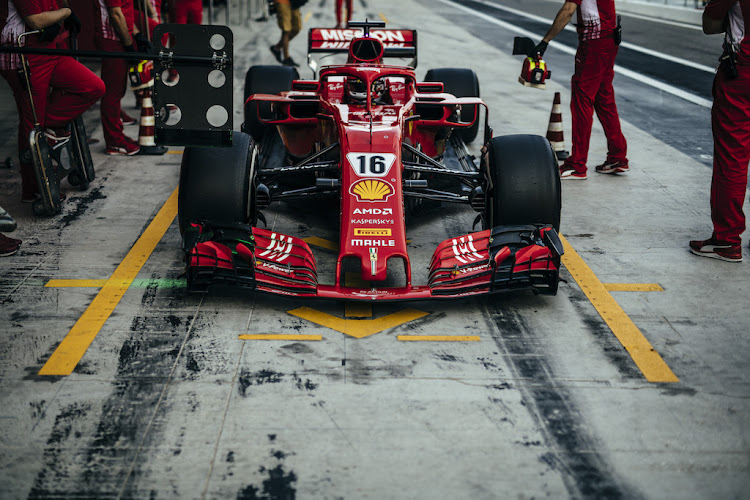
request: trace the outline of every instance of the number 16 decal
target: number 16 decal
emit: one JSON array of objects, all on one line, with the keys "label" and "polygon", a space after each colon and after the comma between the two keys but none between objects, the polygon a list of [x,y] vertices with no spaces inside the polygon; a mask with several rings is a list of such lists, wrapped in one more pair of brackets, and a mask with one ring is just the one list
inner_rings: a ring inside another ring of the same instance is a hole
[{"label": "number 16 decal", "polygon": [[389,153],[348,153],[347,158],[356,175],[360,177],[385,177],[390,170],[395,160],[395,154]]}]

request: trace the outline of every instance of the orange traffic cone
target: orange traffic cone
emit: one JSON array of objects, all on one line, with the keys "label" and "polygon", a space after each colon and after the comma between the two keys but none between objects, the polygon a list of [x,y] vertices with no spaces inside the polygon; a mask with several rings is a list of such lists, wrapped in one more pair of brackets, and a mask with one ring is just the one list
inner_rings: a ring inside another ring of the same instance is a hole
[{"label": "orange traffic cone", "polygon": [[565,151],[565,147],[563,129],[561,110],[561,101],[560,92],[555,93],[546,137],[552,146],[558,161],[563,161],[569,157],[569,152]]},{"label": "orange traffic cone", "polygon": [[142,99],[140,119],[139,137],[139,141],[140,148],[139,155],[162,155],[166,153],[168,148],[164,146],[158,146],[155,142],[155,114],[152,99],[152,92],[151,88],[144,88],[142,91]]}]

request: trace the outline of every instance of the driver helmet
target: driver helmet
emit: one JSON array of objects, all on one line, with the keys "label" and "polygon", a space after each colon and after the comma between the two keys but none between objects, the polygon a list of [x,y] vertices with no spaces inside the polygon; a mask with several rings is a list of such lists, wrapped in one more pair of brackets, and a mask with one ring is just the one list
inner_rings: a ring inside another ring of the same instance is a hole
[{"label": "driver helmet", "polygon": [[364,103],[367,98],[367,92],[366,83],[362,80],[358,78],[349,78],[346,83],[346,87],[347,93],[351,101],[355,103]]},{"label": "driver helmet", "polygon": [[385,79],[379,79],[372,82],[371,91],[372,98],[374,103],[379,104],[385,104],[384,98],[387,92],[387,87]]}]

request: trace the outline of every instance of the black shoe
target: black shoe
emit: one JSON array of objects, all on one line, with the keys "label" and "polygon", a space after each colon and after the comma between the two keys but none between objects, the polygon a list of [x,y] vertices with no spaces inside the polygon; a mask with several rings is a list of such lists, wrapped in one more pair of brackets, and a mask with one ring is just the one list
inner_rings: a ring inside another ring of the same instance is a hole
[{"label": "black shoe", "polygon": [[284,65],[289,66],[296,67],[300,66],[290,57],[288,57],[282,61],[280,62]]},{"label": "black shoe", "polygon": [[17,226],[16,221],[0,206],[0,232],[11,232],[15,230]]},{"label": "black shoe", "polygon": [[282,60],[282,49],[274,45],[273,45],[269,47],[271,51],[279,63],[283,63]]}]

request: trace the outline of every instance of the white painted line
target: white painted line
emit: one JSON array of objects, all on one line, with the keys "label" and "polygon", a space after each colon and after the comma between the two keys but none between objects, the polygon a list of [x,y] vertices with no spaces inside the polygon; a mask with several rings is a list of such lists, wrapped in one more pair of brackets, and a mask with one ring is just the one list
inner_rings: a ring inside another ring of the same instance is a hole
[{"label": "white painted line", "polygon": [[637,14],[630,12],[621,12],[621,15],[658,23],[680,27],[695,30],[702,31],[702,26],[700,26],[674,21],[658,18]]},{"label": "white painted line", "polygon": [[712,106],[712,101],[657,80],[628,69],[615,65],[615,72],[660,90],[697,105],[710,109]]},{"label": "white painted line", "polygon": [[[655,88],[697,105],[707,108],[712,108],[712,101],[703,98],[663,82],[654,79],[631,70],[615,65],[615,72],[644,84]],[[529,37],[533,39],[541,39],[543,35],[534,33],[501,20],[496,19],[488,15],[479,12],[449,0],[436,0],[442,3],[464,11],[482,19],[516,33],[520,35]],[[548,45],[567,54],[575,55],[576,49],[563,44],[553,41]],[[540,19],[544,19],[490,3],[485,0],[472,0],[502,10],[507,10],[524,16]]]},{"label": "white painted line", "polygon": [[714,68],[690,61],[658,52],[626,42],[622,42],[620,46],[645,54],[662,59],[705,72],[713,74],[716,72],[716,68]]},{"label": "white painted line", "polygon": [[[696,30],[702,31],[702,27],[696,25],[653,17],[627,12],[617,12],[624,16],[632,17],[658,23]],[[552,20],[530,14],[507,7],[485,0],[472,0],[492,8],[496,8],[500,10],[504,10],[536,20],[551,24]],[[558,0],[546,0],[547,2],[557,4],[558,6],[562,3]],[[567,27],[568,30],[573,28]]]},{"label": "white painted line", "polygon": [[[707,66],[677,57],[659,52],[627,42],[622,42],[620,46],[645,54],[689,67],[710,73],[715,73],[715,68]],[[492,8],[505,11],[523,17],[540,22],[548,26],[552,24],[552,19],[549,19],[525,12],[493,3],[487,0],[473,0],[473,1]],[[669,22],[669,24],[675,24],[686,27],[695,28],[701,30],[702,28],[691,25]],[[568,24],[564,29],[575,33],[575,28]],[[651,20],[652,18],[636,15],[632,16]]]}]

